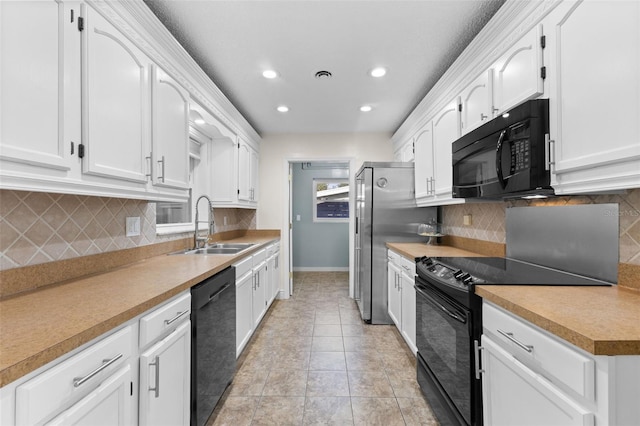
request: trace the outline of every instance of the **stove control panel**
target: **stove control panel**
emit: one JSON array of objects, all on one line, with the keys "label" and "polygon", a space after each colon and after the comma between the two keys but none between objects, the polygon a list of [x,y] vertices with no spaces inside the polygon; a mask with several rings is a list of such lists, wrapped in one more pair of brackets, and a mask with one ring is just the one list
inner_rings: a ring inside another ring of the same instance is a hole
[{"label": "stove control panel", "polygon": [[427,280],[435,278],[450,285],[467,287],[472,284],[480,284],[486,282],[483,280],[473,276],[467,272],[442,263],[429,257],[422,257],[417,262],[416,267],[418,275]]}]

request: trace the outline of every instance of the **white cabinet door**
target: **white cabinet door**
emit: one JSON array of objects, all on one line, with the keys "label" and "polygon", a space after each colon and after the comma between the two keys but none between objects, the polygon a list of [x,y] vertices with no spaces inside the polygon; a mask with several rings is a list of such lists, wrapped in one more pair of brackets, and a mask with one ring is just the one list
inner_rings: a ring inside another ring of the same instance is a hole
[{"label": "white cabinet door", "polygon": [[79,4],[51,1],[0,1],[0,41],[2,48],[0,66],[0,159],[66,171],[72,167],[71,142],[77,147],[80,142],[79,96],[80,92],[79,74],[80,70],[80,34],[77,28],[77,22],[70,22],[71,13],[79,16]]},{"label": "white cabinet door", "polygon": [[253,204],[257,203],[258,199],[258,193],[257,195],[258,187],[259,165],[259,155],[257,151],[252,149],[250,156],[250,163],[249,167],[250,173],[250,188],[251,200]]},{"label": "white cabinet door", "polygon": [[51,426],[60,425],[122,426],[134,424],[132,417],[132,373],[131,368],[128,364],[104,381],[95,389],[81,400],[46,424]]},{"label": "white cabinet door", "polygon": [[460,96],[461,104],[461,132],[463,135],[485,123],[493,117],[493,70],[491,69],[483,73],[464,89]]},{"label": "white cabinet door", "polygon": [[154,185],[182,189],[188,189],[189,183],[189,95],[178,83],[157,66],[152,66],[152,166],[152,176]]},{"label": "white cabinet door", "polygon": [[433,196],[434,173],[433,142],[432,121],[428,121],[417,133],[414,139],[415,153],[415,161],[414,173],[415,181],[415,196],[417,200],[420,199]]},{"label": "white cabinet door", "polygon": [[415,157],[415,153],[414,144],[413,140],[410,140],[402,146],[401,151],[400,161],[405,162],[413,162]]},{"label": "white cabinet door", "polygon": [[280,272],[279,267],[279,251],[273,254],[267,261],[268,278],[267,295],[267,306],[270,306],[273,301],[276,297],[279,291],[279,276]]},{"label": "white cabinet door", "polygon": [[387,284],[388,290],[388,313],[394,323],[399,330],[401,330],[401,295],[400,270],[398,266],[390,260],[388,263],[388,280]]},{"label": "white cabinet door", "polygon": [[410,276],[403,272],[401,275],[401,306],[401,318],[402,328],[401,332],[408,345],[414,354],[417,352],[416,341],[416,294],[414,286],[414,277]]},{"label": "white cabinet door", "polygon": [[141,51],[95,10],[90,5],[84,7],[85,27],[83,33],[83,142],[84,146],[83,173],[142,183],[147,183],[147,159],[149,152],[149,60]]},{"label": "white cabinet door", "polygon": [[640,187],[640,77],[640,3],[636,1],[624,2],[566,1],[556,8],[545,22],[549,49],[550,121],[551,139],[555,141],[553,152],[552,184],[557,194],[566,194],[616,190]]},{"label": "white cabinet door", "polygon": [[253,305],[252,301],[253,295],[253,284],[254,280],[252,272],[248,272],[243,276],[238,278],[236,285],[236,356],[238,357],[251,337],[253,330]]},{"label": "white cabinet door", "polygon": [[251,155],[253,150],[246,142],[239,138],[238,153],[238,199],[244,201],[251,201],[251,168],[250,164],[251,160]]},{"label": "white cabinet door", "polygon": [[238,173],[237,169],[239,152],[235,138],[213,138],[210,157],[211,171],[211,200],[214,205],[229,205],[237,202],[238,181]]},{"label": "white cabinet door", "polygon": [[525,101],[537,97],[543,93],[543,79],[541,75],[541,69],[543,65],[541,40],[542,34],[542,25],[537,25],[510,48],[493,64],[494,74],[495,114],[500,114]]},{"label": "white cabinet door", "polygon": [[439,199],[447,200],[452,198],[452,179],[453,175],[452,166],[452,143],[460,137],[460,123],[459,100],[456,99],[444,107],[433,119],[433,137],[435,177],[434,190],[435,196]]},{"label": "white cabinet door", "polygon": [[139,415],[140,425],[188,425],[190,420],[190,403],[191,329],[191,321],[186,321],[167,337],[154,345],[140,356],[140,396]]},{"label": "white cabinet door", "polygon": [[267,267],[266,261],[253,268],[253,292],[252,301],[253,323],[253,329],[257,328],[266,311],[266,285],[268,280],[266,279]]},{"label": "white cabinet door", "polygon": [[508,426],[515,425],[528,426],[549,425],[572,425],[579,426],[594,425],[594,415],[562,393],[545,379],[529,369],[485,335],[482,338],[483,398],[484,424],[499,426],[503,425]]}]

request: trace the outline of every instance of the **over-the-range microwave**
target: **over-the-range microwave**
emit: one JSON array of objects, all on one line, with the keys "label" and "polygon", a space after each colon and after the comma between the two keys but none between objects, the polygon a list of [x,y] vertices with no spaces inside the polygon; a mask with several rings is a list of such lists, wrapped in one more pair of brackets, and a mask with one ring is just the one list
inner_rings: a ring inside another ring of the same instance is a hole
[{"label": "over-the-range microwave", "polygon": [[501,199],[528,196],[544,196],[554,194],[550,185],[549,156],[549,117],[548,98],[528,101],[495,118],[453,142],[453,198],[488,198]]}]

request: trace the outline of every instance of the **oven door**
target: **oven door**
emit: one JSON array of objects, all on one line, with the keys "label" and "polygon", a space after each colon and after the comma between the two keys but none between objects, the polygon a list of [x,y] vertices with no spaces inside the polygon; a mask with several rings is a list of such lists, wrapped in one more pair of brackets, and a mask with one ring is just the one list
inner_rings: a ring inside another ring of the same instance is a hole
[{"label": "oven door", "polygon": [[469,310],[437,290],[424,284],[417,277],[415,286],[416,292],[416,341],[418,352],[418,379],[423,392],[431,399],[436,397],[434,409],[440,422],[444,424],[448,418],[452,424],[472,424],[472,396],[471,343],[472,317]]}]

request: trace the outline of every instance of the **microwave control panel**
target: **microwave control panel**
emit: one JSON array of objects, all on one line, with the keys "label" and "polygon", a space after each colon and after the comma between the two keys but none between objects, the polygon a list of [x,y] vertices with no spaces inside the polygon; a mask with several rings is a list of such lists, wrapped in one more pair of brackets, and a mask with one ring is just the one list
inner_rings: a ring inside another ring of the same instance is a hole
[{"label": "microwave control panel", "polygon": [[511,161],[510,174],[514,174],[520,171],[529,169],[530,165],[530,145],[528,137],[527,139],[523,139],[512,141],[510,145]]}]

